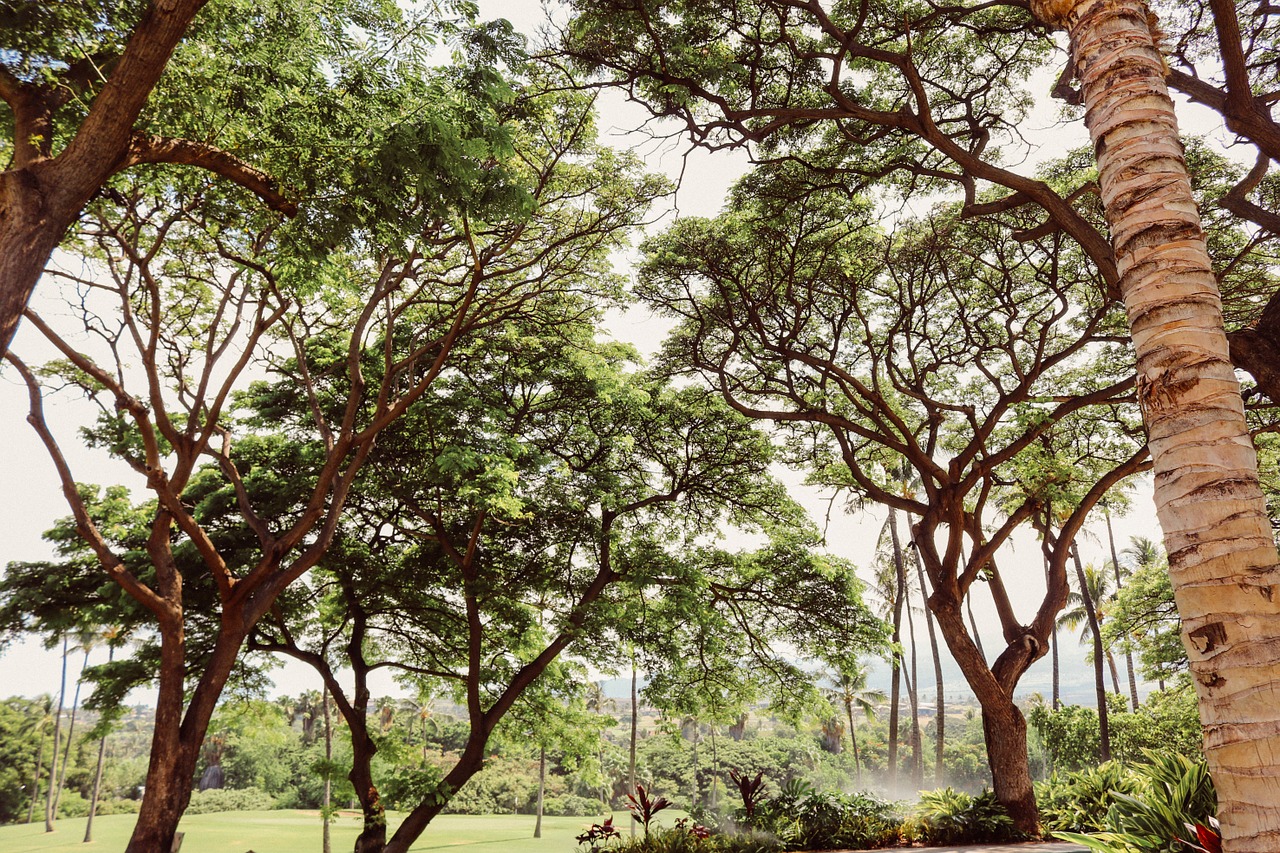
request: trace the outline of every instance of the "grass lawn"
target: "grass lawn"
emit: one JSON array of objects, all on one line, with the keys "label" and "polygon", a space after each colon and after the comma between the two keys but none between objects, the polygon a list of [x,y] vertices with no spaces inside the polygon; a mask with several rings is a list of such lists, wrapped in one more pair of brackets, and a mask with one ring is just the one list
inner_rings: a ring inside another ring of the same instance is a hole
[{"label": "grass lawn", "polygon": [[[321,853],[321,825],[317,811],[280,810],[252,812],[228,812],[184,817],[179,829],[185,833],[182,853]],[[586,825],[600,818],[570,817],[544,817],[542,839],[532,838],[535,817],[524,815],[473,816],[443,815],[434,820],[411,850],[420,851],[458,850],[464,853],[517,853],[522,850],[572,853],[577,847],[575,838]],[[59,819],[55,833],[45,833],[43,822],[0,827],[0,853],[86,853],[91,850],[118,853],[124,849],[135,819],[132,814],[95,817],[93,842],[87,845],[82,842],[86,819]],[[358,815],[344,813],[331,827],[333,853],[351,851],[359,828]],[[615,816],[615,824],[625,828],[629,819],[624,811]],[[393,814],[390,823],[393,831],[402,816]]]}]

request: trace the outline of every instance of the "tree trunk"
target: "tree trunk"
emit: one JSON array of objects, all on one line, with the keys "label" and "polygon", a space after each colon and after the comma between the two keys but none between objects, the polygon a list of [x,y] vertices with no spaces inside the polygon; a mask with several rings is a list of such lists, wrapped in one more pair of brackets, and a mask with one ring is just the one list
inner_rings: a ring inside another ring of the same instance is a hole
[{"label": "tree trunk", "polygon": [[940,654],[932,616],[927,603],[927,587],[924,573],[918,553],[913,550],[913,558],[925,606],[926,626],[930,644],[934,668],[936,690],[935,711],[935,764],[934,787],[944,786],[945,705],[944,682]]},{"label": "tree trunk", "polygon": [[161,655],[156,707],[145,793],[126,853],[167,853],[172,847],[178,824],[190,799],[195,771],[208,726],[224,686],[244,642],[247,630],[237,626],[253,621],[224,612],[223,628],[189,702],[186,697],[185,635],[179,609],[169,624],[161,626]]},{"label": "tree trunk", "polygon": [[55,809],[55,793],[58,782],[58,758],[60,745],[61,719],[65,696],[67,664],[69,641],[64,633],[63,642],[60,692],[55,714],[53,742],[53,753],[51,758],[49,783],[45,809],[45,822],[46,832],[53,832],[56,818]]},{"label": "tree trunk", "polygon": [[920,790],[923,786],[923,766],[921,737],[919,723],[919,711],[918,658],[913,616],[908,601],[907,614],[908,632],[911,643],[910,676],[905,676],[911,715],[910,735],[911,743],[911,777],[914,790]]},{"label": "tree trunk", "polygon": [[352,765],[348,777],[351,781],[362,812],[362,828],[354,846],[355,853],[382,853],[387,843],[387,823],[385,809],[372,776],[372,761],[377,752],[377,746],[367,729],[367,697],[364,704],[357,699],[353,714],[347,719],[352,745]]},{"label": "tree trunk", "polygon": [[898,766],[900,687],[903,659],[900,647],[901,637],[901,627],[906,586],[905,562],[902,555],[895,510],[890,507],[889,517],[895,574],[895,591],[893,605],[893,619],[891,640],[893,644],[891,679],[891,692],[888,727],[888,751],[889,789],[896,797]]},{"label": "tree trunk", "polygon": [[980,656],[981,655],[985,661],[986,657],[981,638],[980,632],[971,606],[972,597],[971,593],[965,596],[965,603],[966,611],[972,631],[973,640]]},{"label": "tree trunk", "polygon": [[[635,654],[633,649],[631,661],[632,665],[630,698],[631,702],[631,715],[628,774],[628,793],[635,793],[637,784],[636,773],[637,751],[638,708],[637,673]],[[635,832],[635,821],[630,821],[630,833],[634,838]]]},{"label": "tree trunk", "polygon": [[323,791],[322,808],[323,819],[322,832],[322,853],[331,853],[332,785],[332,726],[328,685],[324,686],[321,697],[324,726],[326,768]]},{"label": "tree trunk", "polygon": [[1137,386],[1154,467],[1155,499],[1205,734],[1204,748],[1217,790],[1224,848],[1229,853],[1257,853],[1280,850],[1280,775],[1270,772],[1280,751],[1280,562],[1258,480],[1257,463],[1223,329],[1220,298],[1188,176],[1150,10],[1138,0],[1033,0],[1032,8],[1043,21],[1068,30],[1075,74],[1081,81],[1087,122],[1097,158],[1100,188],[1137,355]]},{"label": "tree trunk", "polygon": [[[1122,581],[1111,517],[1108,509],[1104,506],[1104,517],[1106,525],[1109,546],[1117,593],[1121,587]],[[1140,703],[1138,694],[1135,670],[1131,648],[1126,641],[1125,648],[1125,658],[1131,709],[1136,712]]]},{"label": "tree trunk", "polygon": [[1110,760],[1110,740],[1108,711],[1106,697],[1104,666],[1104,652],[1096,610],[1088,586],[1087,580],[1076,544],[1073,542],[1070,547],[1079,587],[1079,592],[1085,611],[1093,647],[1096,702],[1100,728],[1100,751],[1099,760],[1104,762]]},{"label": "tree trunk", "polygon": [[29,824],[34,822],[34,813],[35,805],[39,797],[39,792],[40,772],[43,761],[43,749],[46,736],[42,720],[40,728],[40,738],[35,757],[36,758],[28,814],[26,822]]},{"label": "tree trunk", "polygon": [[[98,802],[102,777],[103,773],[107,735],[105,731],[100,740],[90,804],[86,825],[86,829],[83,842],[88,843],[92,841],[92,828]],[[114,655],[114,646],[108,644],[108,664],[112,662]]]},{"label": "tree trunk", "polygon": [[539,781],[536,806],[536,819],[533,838],[542,838],[542,824],[544,804],[546,775],[546,747],[541,745],[539,755]]},{"label": "tree trunk", "polygon": [[858,786],[862,786],[862,773],[859,750],[854,723],[854,718],[852,708],[852,702],[846,699],[845,706],[849,725],[849,729],[852,749],[855,761],[856,783]]},{"label": "tree trunk", "polygon": [[56,815],[59,807],[61,794],[65,785],[66,774],[68,767],[69,756],[73,742],[79,700],[83,679],[83,672],[88,663],[89,652],[86,648],[80,677],[77,678],[69,720],[66,747],[63,752],[63,758],[53,805],[53,810]]},{"label": "tree trunk", "polygon": [[486,733],[479,737],[474,735],[469,739],[462,755],[455,765],[443,779],[439,790],[442,796],[426,799],[412,810],[385,846],[385,853],[406,853],[433,818],[441,812],[452,796],[483,767],[483,758],[487,737]]}]

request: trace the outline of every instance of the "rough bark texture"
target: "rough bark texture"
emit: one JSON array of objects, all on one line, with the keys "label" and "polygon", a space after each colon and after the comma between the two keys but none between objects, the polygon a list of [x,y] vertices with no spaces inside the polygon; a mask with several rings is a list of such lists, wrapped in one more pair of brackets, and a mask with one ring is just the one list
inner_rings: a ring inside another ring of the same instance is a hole
[{"label": "rough bark texture", "polygon": [[1033,10],[1049,24],[1066,27],[1098,162],[1101,189],[1138,360],[1138,392],[1149,436],[1155,472],[1155,497],[1204,727],[1204,748],[1217,788],[1225,851],[1248,853],[1280,850],[1280,716],[1280,563],[1257,478],[1256,456],[1244,421],[1240,390],[1232,370],[1217,291],[1164,80],[1164,64],[1153,39],[1150,12],[1139,0],[1033,1]]}]

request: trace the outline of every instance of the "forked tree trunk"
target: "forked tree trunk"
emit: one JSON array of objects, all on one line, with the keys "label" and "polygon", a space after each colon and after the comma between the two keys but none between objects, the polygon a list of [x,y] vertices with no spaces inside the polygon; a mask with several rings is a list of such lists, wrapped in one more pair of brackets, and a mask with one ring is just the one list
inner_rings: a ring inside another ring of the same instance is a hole
[{"label": "forked tree trunk", "polygon": [[1137,391],[1148,433],[1154,469],[1155,499],[1205,734],[1204,747],[1217,790],[1224,847],[1230,853],[1265,853],[1280,850],[1280,776],[1273,771],[1280,751],[1280,564],[1258,479],[1256,455],[1244,420],[1242,398],[1229,358],[1218,290],[1193,196],[1149,10],[1140,0],[1032,0],[1032,9],[1044,22],[1068,30],[1075,74],[1081,82],[1086,119],[1097,157],[1099,182],[1137,356]]}]

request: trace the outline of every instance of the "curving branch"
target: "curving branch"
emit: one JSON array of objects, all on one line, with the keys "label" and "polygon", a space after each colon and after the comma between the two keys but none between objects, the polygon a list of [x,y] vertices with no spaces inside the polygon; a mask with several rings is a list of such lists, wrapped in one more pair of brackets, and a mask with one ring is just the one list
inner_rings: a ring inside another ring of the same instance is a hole
[{"label": "curving branch", "polygon": [[298,212],[297,203],[281,192],[275,180],[263,171],[255,168],[229,152],[207,143],[150,134],[135,133],[123,160],[119,163],[117,171],[141,164],[158,163],[192,166],[208,170],[253,192],[271,209],[293,218]]}]

